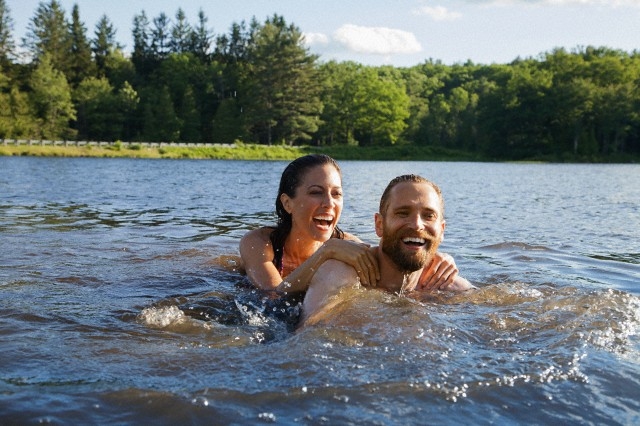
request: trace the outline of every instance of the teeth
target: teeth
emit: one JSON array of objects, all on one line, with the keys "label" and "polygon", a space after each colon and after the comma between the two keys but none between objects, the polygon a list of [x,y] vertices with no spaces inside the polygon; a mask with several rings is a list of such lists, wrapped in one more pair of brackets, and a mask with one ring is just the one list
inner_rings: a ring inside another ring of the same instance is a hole
[{"label": "teeth", "polygon": [[425,242],[425,240],[421,238],[409,237],[405,238],[404,238],[401,240],[405,243],[411,243],[424,244]]},{"label": "teeth", "polygon": [[314,217],[314,220],[321,220],[330,222],[333,221],[333,217],[331,216],[318,216]]}]

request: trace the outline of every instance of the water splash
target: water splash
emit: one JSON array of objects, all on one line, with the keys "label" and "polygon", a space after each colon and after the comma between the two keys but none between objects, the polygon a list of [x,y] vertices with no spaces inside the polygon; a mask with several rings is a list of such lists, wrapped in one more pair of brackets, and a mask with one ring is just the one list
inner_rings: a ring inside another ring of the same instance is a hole
[{"label": "water splash", "polygon": [[183,324],[187,321],[187,317],[185,316],[183,311],[176,306],[167,306],[163,307],[152,307],[143,309],[138,318],[143,323],[149,326],[159,328],[165,328],[172,325],[179,325]]}]

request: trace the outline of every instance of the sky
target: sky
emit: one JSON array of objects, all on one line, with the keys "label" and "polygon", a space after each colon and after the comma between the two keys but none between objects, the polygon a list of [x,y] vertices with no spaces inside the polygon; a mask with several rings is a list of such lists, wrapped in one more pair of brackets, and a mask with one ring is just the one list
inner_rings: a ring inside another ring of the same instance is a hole
[{"label": "sky", "polygon": [[[130,52],[133,44],[131,33],[133,17],[143,11],[150,20],[163,13],[173,19],[180,7],[185,13],[189,22],[195,26],[199,9],[206,14],[210,29],[217,35],[228,33],[232,23],[248,22],[254,17],[261,23],[274,14],[282,15],[287,23],[296,25],[304,34],[310,52],[319,55],[321,61],[354,61],[367,65],[413,66],[432,59],[449,65],[471,61],[477,64],[508,63],[518,58],[536,57],[561,46],[569,51],[588,46],[607,47],[631,52],[640,49],[640,0],[333,0],[180,0],[58,0],[69,17],[74,4],[78,4],[81,20],[92,38],[99,18],[106,15],[115,27],[117,40]],[[5,0],[14,26],[14,39],[19,45],[39,4],[40,0]]]}]

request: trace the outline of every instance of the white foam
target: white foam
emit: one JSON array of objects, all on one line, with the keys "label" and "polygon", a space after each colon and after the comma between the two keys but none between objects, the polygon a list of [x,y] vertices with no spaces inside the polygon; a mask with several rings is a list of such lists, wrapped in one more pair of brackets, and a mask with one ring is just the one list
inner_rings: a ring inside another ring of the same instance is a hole
[{"label": "white foam", "polygon": [[176,306],[170,306],[166,307],[152,307],[143,309],[139,317],[143,323],[147,325],[160,328],[164,328],[171,325],[183,324],[186,320],[186,317],[183,311]]}]

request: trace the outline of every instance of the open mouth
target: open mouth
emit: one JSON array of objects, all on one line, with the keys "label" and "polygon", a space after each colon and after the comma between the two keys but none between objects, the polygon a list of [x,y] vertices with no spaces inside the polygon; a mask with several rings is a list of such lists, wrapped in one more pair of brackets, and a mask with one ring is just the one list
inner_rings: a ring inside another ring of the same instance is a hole
[{"label": "open mouth", "polygon": [[406,238],[402,238],[402,242],[408,246],[412,247],[416,247],[416,248],[424,246],[426,244],[426,240],[422,238],[412,237],[404,237]]},{"label": "open mouth", "polygon": [[332,225],[333,221],[333,217],[329,216],[317,216],[313,218],[314,222],[323,227],[329,227]]}]

